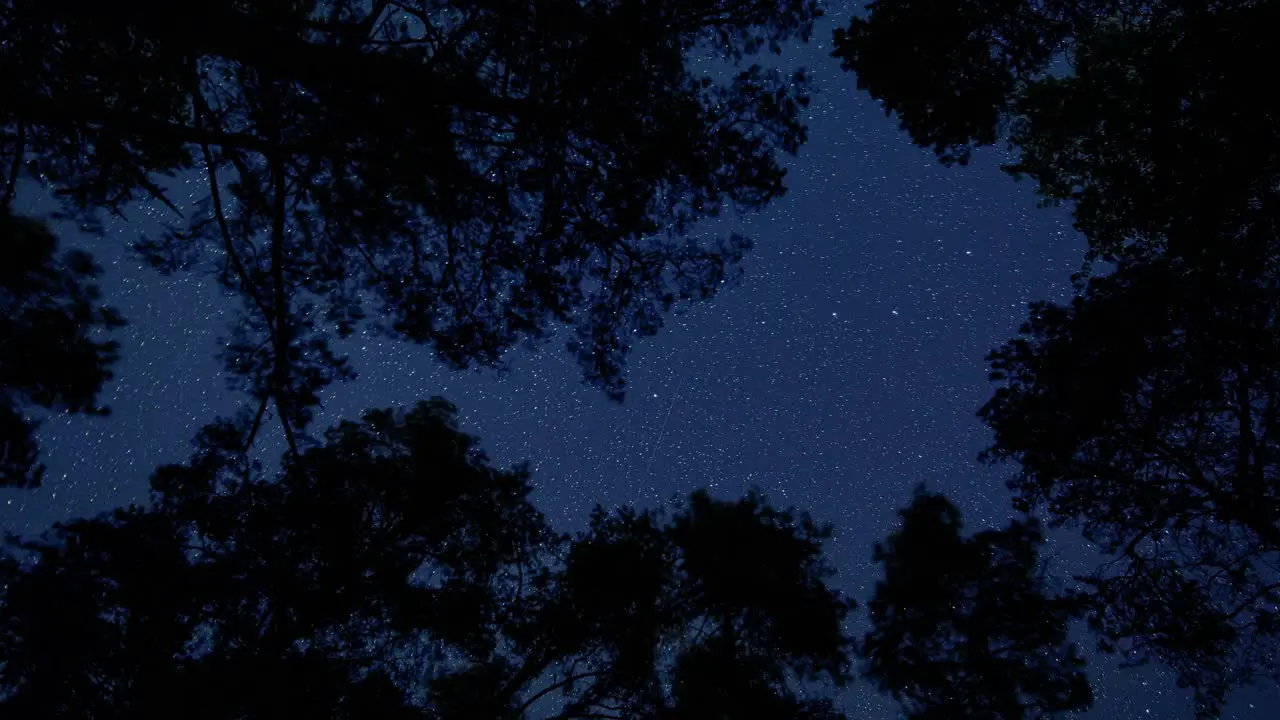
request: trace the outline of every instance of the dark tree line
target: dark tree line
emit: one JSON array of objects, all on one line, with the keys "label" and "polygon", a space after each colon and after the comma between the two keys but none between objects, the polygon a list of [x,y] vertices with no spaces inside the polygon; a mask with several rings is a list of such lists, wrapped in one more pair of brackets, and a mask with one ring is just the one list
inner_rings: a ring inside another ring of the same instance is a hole
[{"label": "dark tree line", "polygon": [[[202,429],[191,462],[156,470],[150,503],[58,525],[41,540],[10,539],[0,589],[0,705],[12,717],[277,716],[559,718],[841,717],[823,684],[844,685],[852,668],[843,622],[853,604],[830,588],[821,543],[831,530],[752,495],[732,503],[697,493],[671,512],[599,509],[585,532],[573,538],[554,533],[528,501],[528,473],[494,469],[454,425],[452,407],[438,399],[406,412],[376,411],[312,439],[304,434],[322,388],[354,373],[327,338],[371,331],[428,344],[450,365],[498,364],[506,350],[567,325],[586,378],[622,399],[623,361],[634,336],[656,333],[666,311],[715,294],[750,243],[745,237],[699,238],[692,227],[699,218],[760,207],[784,191],[777,155],[803,143],[807,78],[740,64],[744,58],[808,33],[818,10],[814,2],[547,3],[317,2],[206,3],[192,8],[14,0],[0,6],[0,147],[8,207],[23,176],[64,199],[64,217],[95,231],[103,212],[126,216],[139,201],[166,204],[177,218],[166,233],[133,246],[162,273],[204,268],[243,300],[223,354],[235,383],[255,404]],[[88,346],[34,378],[5,374],[16,417],[30,404],[90,411],[117,348],[93,334],[119,322],[96,302],[89,256],[75,252],[57,269],[52,236],[42,233],[31,271],[69,286],[71,324],[45,313],[13,332],[24,352],[62,323],[62,344]],[[249,449],[270,408],[283,423],[290,447],[278,477],[265,477]],[[209,192],[194,208],[178,208],[166,194],[165,179],[193,171],[203,173]],[[684,63],[697,50],[741,65],[725,82],[692,74]],[[48,284],[13,286],[16,308],[60,291]],[[6,479],[34,486],[34,475]]]},{"label": "dark tree line", "polygon": [[912,720],[941,720],[964,717],[979,720],[1007,720],[1050,717],[1054,713],[1089,708],[1093,697],[1077,647],[1067,641],[1067,632],[1078,603],[1072,595],[1056,595],[1045,578],[1039,550],[1044,540],[1036,521],[1012,521],[1007,529],[982,531],[964,538],[960,513],[945,497],[919,489],[910,505],[901,511],[901,527],[875,548],[874,558],[885,570],[868,607],[872,626],[859,649],[866,661],[864,675],[898,699]]},{"label": "dark tree line", "polygon": [[732,503],[698,492],[670,512],[596,509],[587,530],[572,537],[554,533],[526,498],[531,489],[525,468],[495,469],[454,423],[454,408],[438,398],[405,411],[379,410],[326,431],[323,443],[288,459],[278,477],[268,478],[244,462],[238,444],[241,429],[226,421],[205,428],[190,462],[156,470],[151,503],[57,526],[46,540],[15,542],[4,565],[0,613],[0,713],[13,718],[271,717],[536,718],[839,718],[830,701],[799,694],[818,679],[843,685],[850,673],[843,623],[853,604],[827,585],[832,571],[820,550],[831,529],[751,495]]},{"label": "dark tree line", "polygon": [[[932,149],[944,163],[965,162],[976,147],[1005,142],[1016,157],[1004,170],[1033,179],[1046,203],[1067,203],[1090,248],[1071,303],[1034,303],[1019,335],[989,356],[996,393],[979,413],[995,433],[984,460],[1014,463],[1010,485],[1018,512],[1035,513],[1052,525],[1076,527],[1110,559],[1084,578],[1077,611],[1095,631],[1101,650],[1122,653],[1134,663],[1157,661],[1174,670],[1179,684],[1194,689],[1198,714],[1216,716],[1232,688],[1275,678],[1280,621],[1280,332],[1277,317],[1280,271],[1280,105],[1252,79],[1273,65],[1271,45],[1280,17],[1278,2],[1099,2],[1071,0],[993,2],[880,0],[836,35],[836,55],[918,145]],[[1095,258],[1114,262],[1114,273],[1088,279]]]},{"label": "dark tree line", "polygon": [[[150,503],[60,525],[40,540],[10,539],[0,591],[0,708],[13,717],[282,716],[470,718],[842,718],[833,694],[859,671],[917,718],[1042,718],[1089,707],[1092,699],[1081,654],[1066,638],[1072,620],[1085,619],[1104,651],[1168,665],[1211,717],[1238,686],[1272,678],[1280,628],[1280,492],[1277,488],[1277,211],[1280,111],[1248,78],[1267,62],[1280,2],[879,1],[835,35],[835,54],[916,143],[960,164],[978,147],[1007,141],[1017,158],[1004,169],[1034,179],[1046,203],[1068,203],[1090,246],[1072,303],[1036,303],[1019,335],[989,356],[996,392],[980,413],[995,433],[985,460],[1011,463],[1016,520],[968,535],[949,500],[920,490],[901,514],[902,524],[873,554],[884,575],[868,605],[872,629],[855,644],[844,625],[854,604],[828,585],[832,570],[820,549],[830,530],[754,495],[728,502],[697,492],[671,510],[598,509],[581,535],[556,534],[530,503],[527,471],[492,469],[442,400],[369,413],[312,438],[306,430],[323,389],[355,371],[328,341],[366,331],[430,345],[449,366],[500,365],[505,352],[567,326],[585,378],[622,400],[626,354],[635,336],[655,334],[667,312],[715,294],[750,244],[744,237],[700,238],[695,222],[725,211],[758,209],[785,192],[778,157],[803,143],[807,77],[742,65],[747,57],[809,35],[820,8],[811,0],[561,2],[356,0],[113,6],[76,0],[0,2],[0,171],[3,175],[0,353],[3,484],[39,484],[38,412],[106,412],[96,400],[119,351],[105,333],[123,322],[100,298],[89,254],[63,253],[43,224],[10,213],[19,177],[63,197],[66,217],[93,231],[105,212],[127,217],[140,201],[167,204],[175,219],[165,233],[132,244],[160,272],[207,270],[242,301],[222,353],[234,387],[253,398],[244,411],[202,429],[191,461],[155,471]],[[1110,560],[1067,589],[1040,557],[1041,525],[1078,527]],[[290,442],[281,472],[268,478],[248,449],[273,408]],[[196,171],[209,191],[192,209],[175,206],[165,179]],[[685,63],[697,51],[739,64],[727,81],[695,75]],[[1115,263],[1110,276],[1088,278],[1095,259]]]},{"label": "dark tree line", "polygon": [[836,34],[836,57],[857,74],[859,86],[879,101],[917,144],[933,149],[944,162],[965,162],[975,147],[1006,142],[1017,156],[1005,169],[1016,177],[1030,177],[1047,203],[1068,202],[1093,258],[1194,255],[1272,218],[1280,171],[1279,101],[1254,83],[1255,70],[1270,67],[1272,32],[1280,21],[1280,5],[1274,2],[1163,0],[944,1],[882,0],[868,4],[868,13]]},{"label": "dark tree line", "polygon": [[102,272],[85,252],[71,251],[57,255],[57,239],[44,224],[0,210],[0,239],[4,252],[0,267],[0,486],[34,487],[40,484],[44,471],[36,435],[39,423],[32,413],[38,409],[105,415],[109,410],[96,402],[103,384],[112,377],[111,369],[118,357],[118,342],[100,337],[103,333],[124,324],[117,311],[101,303],[101,293],[94,281]]},{"label": "dark tree line", "polygon": [[[429,345],[451,366],[499,365],[506,350],[565,326],[586,378],[621,400],[626,354],[635,337],[655,334],[668,310],[715,294],[751,243],[744,237],[707,238],[694,232],[695,221],[727,210],[755,210],[784,192],[778,153],[795,153],[806,135],[799,113],[808,100],[807,77],[745,65],[743,60],[795,37],[807,39],[818,10],[815,0],[596,2],[380,0],[211,2],[188,8],[154,3],[106,4],[81,0],[8,0],[0,5],[0,162],[9,192],[21,172],[65,198],[68,214],[91,228],[103,212],[122,214],[136,201],[163,202],[175,213],[169,230],[134,245],[161,272],[206,268],[243,300],[222,354],[233,386],[255,399],[247,444],[272,405],[295,452],[324,386],[355,374],[348,362],[329,348],[329,337],[367,331]],[[204,175],[209,192],[194,208],[178,209],[163,186],[165,178],[192,171]],[[727,59],[740,67],[724,81],[690,71],[686,57],[694,51]]]},{"label": "dark tree line", "polygon": [[1206,708],[1216,708],[1230,688],[1276,674],[1272,660],[1280,637],[1280,493],[1277,483],[1277,442],[1280,438],[1280,332],[1275,259],[1254,255],[1207,268],[1170,258],[1124,265],[1110,277],[1095,280],[1069,307],[1036,304],[1022,337],[992,354],[993,375],[1002,385],[982,413],[996,434],[989,459],[1018,461],[1019,469],[1010,482],[1020,508],[1041,508],[1056,524],[1073,523],[1115,560],[1089,580],[1094,589],[1091,622],[1108,646],[1117,644],[1140,657],[1161,660],[1176,671],[1180,682],[1197,689]]}]

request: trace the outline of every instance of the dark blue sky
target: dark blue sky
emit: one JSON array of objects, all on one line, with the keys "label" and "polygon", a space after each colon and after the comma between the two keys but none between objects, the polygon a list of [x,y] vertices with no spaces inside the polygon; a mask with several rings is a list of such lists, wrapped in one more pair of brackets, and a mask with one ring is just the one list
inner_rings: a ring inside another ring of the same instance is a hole
[{"label": "dark blue sky", "polygon": [[[795,505],[838,528],[829,550],[847,592],[864,601],[874,581],[870,547],[895,524],[895,513],[920,481],[953,497],[973,530],[1009,517],[1003,470],[979,467],[973,459],[988,437],[974,413],[989,395],[983,355],[1017,331],[1029,299],[1065,297],[1084,248],[1063,210],[1038,209],[1030,184],[1017,184],[997,170],[998,152],[983,152],[969,168],[942,168],[930,153],[914,147],[828,56],[831,28],[849,15],[835,7],[810,44],[784,57],[811,68],[822,89],[810,109],[810,142],[790,164],[789,195],[761,214],[702,226],[707,233],[739,228],[757,241],[741,285],[677,317],[656,337],[642,341],[631,359],[629,398],[621,407],[580,382],[578,369],[558,338],[538,352],[516,351],[509,374],[446,371],[422,347],[358,338],[348,347],[360,379],[328,390],[318,428],[367,408],[405,404],[439,393],[459,405],[466,427],[501,464],[531,460],[539,505],[560,528],[574,527],[594,505],[655,501],[702,486],[730,495],[756,484],[777,503]],[[132,323],[122,334],[124,361],[104,398],[116,411],[111,419],[50,420],[42,435],[50,472],[39,491],[0,490],[0,528],[36,532],[53,521],[145,499],[148,473],[159,463],[185,459],[193,431],[239,401],[225,389],[214,354],[230,306],[209,281],[195,274],[162,278],[118,248],[154,225],[160,211],[140,210],[107,239],[90,245],[108,270],[104,289]],[[1148,670],[1120,675],[1095,662],[1096,718],[1190,718],[1187,702],[1167,676]],[[1224,718],[1274,718],[1280,704],[1274,691],[1240,694]],[[849,698],[851,717],[890,718],[894,707],[860,685]],[[53,209],[45,198],[26,192],[16,210],[40,213]],[[75,242],[74,228],[59,228],[62,237]],[[204,192],[193,177],[187,196]]]}]

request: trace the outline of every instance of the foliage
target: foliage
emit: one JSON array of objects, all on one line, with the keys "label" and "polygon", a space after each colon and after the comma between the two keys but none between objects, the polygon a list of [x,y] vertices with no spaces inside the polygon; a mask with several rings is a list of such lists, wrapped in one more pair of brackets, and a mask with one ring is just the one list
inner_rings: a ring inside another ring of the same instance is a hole
[{"label": "foliage", "polygon": [[1035,180],[1046,203],[1069,202],[1090,247],[1088,258],[1116,262],[1115,274],[1092,280],[1071,304],[1035,303],[1020,336],[989,356],[998,391],[981,413],[996,435],[984,459],[1014,461],[1019,468],[1010,483],[1020,510],[1042,512],[1052,525],[1078,525],[1112,560],[1087,577],[1089,618],[1104,650],[1122,652],[1135,663],[1157,659],[1174,669],[1181,684],[1196,689],[1198,713],[1213,716],[1231,688],[1273,676],[1280,608],[1280,520],[1276,483],[1277,399],[1276,251],[1280,204],[1280,105],[1251,81],[1258,67],[1269,67],[1280,2],[1211,3],[1068,0],[995,2],[879,0],[837,34],[835,54],[920,146],[932,148],[943,162],[966,161],[973,148],[1006,139],[1015,157],[1003,169]]},{"label": "foliage", "polygon": [[976,720],[1022,720],[1089,708],[1093,697],[1076,647],[1067,641],[1068,624],[1076,609],[1073,596],[1050,594],[1037,558],[1043,540],[1036,521],[1012,521],[1007,529],[982,531],[969,538],[962,537],[960,512],[944,497],[918,489],[912,503],[900,512],[903,525],[875,549],[874,561],[884,565],[884,574],[869,605],[872,627],[859,650],[867,662],[863,674],[903,703],[909,719],[926,720],[964,717]]},{"label": "foliage", "polygon": [[1280,178],[1280,110],[1274,93],[1260,92],[1252,79],[1257,68],[1270,66],[1273,29],[1280,20],[1280,2],[1221,3],[1069,0],[1030,2],[1026,0],[920,2],[916,0],[878,0],[837,34],[835,55],[858,74],[858,85],[882,103],[918,145],[934,149],[943,162],[966,161],[973,148],[1006,139],[1017,157],[1004,168],[1016,177],[1030,176],[1047,202],[1069,201],[1078,227],[1090,242],[1090,258],[1149,257],[1156,254],[1197,255],[1204,246],[1239,235],[1274,214]]},{"label": "foliage", "polygon": [[1017,461],[1019,470],[1010,483],[1022,508],[1042,510],[1054,524],[1081,525],[1086,536],[1115,559],[1090,578],[1095,590],[1092,620],[1108,649],[1116,646],[1138,660],[1159,659],[1177,671],[1180,683],[1196,688],[1201,713],[1212,714],[1232,687],[1275,674],[1272,659],[1280,639],[1280,503],[1277,448],[1280,437],[1280,384],[1279,265],[1264,232],[1255,244],[1220,245],[1211,262],[1195,263],[1173,259],[1124,264],[1113,276],[1092,281],[1086,292],[1067,307],[1039,302],[1020,335],[990,357],[998,391],[981,413],[996,435],[986,459]]},{"label": "foliage", "polygon": [[191,463],[163,468],[153,477],[154,504],[57,526],[51,538],[14,544],[6,563],[0,618],[0,710],[13,717],[138,717],[179,712],[194,718],[275,717],[281,712],[329,717],[506,718],[746,718],[763,708],[775,718],[839,719],[829,699],[802,699],[798,687],[847,680],[848,642],[840,630],[851,605],[825,583],[832,572],[820,552],[829,530],[753,496],[731,503],[697,493],[670,513],[596,509],[588,529],[573,538],[552,533],[530,502],[526,469],[497,470],[454,423],[454,408],[438,398],[406,412],[376,411],[327,431],[324,444],[287,459],[278,477],[269,481],[218,444],[237,435],[215,425],[202,435]]},{"label": "foliage", "polygon": [[94,281],[102,272],[87,253],[72,250],[57,256],[57,238],[41,223],[0,209],[0,239],[7,253],[0,267],[0,486],[38,487],[44,471],[35,434],[39,423],[29,414],[32,408],[105,416],[109,409],[96,402],[103,384],[112,377],[111,368],[118,358],[118,342],[102,339],[102,333],[124,325],[117,311],[101,304],[101,292]]},{"label": "foliage", "polygon": [[882,103],[886,114],[896,114],[916,145],[931,148],[945,164],[968,162],[972,147],[996,143],[1000,121],[1012,112],[1017,96],[1043,71],[1073,27],[1064,13],[1068,7],[1085,3],[1061,2],[1031,3],[1024,0],[949,0],[943,3],[926,0],[875,0],[867,5],[867,17],[853,17],[848,27],[835,30],[833,56],[841,59],[843,68],[857,72],[857,86]]},{"label": "foliage", "polygon": [[328,347],[331,334],[376,333],[429,345],[450,366],[500,365],[506,350],[566,325],[586,379],[622,400],[625,358],[634,337],[655,334],[668,311],[713,296],[751,244],[745,237],[705,238],[692,234],[695,222],[728,209],[755,210],[784,192],[778,153],[795,153],[806,136],[799,114],[808,101],[807,79],[750,65],[723,80],[691,71],[686,58],[696,51],[734,62],[794,37],[807,38],[819,10],[815,0],[679,0],[611,2],[293,0],[246,3],[219,0],[192,6],[112,6],[80,0],[8,0],[0,5],[0,91],[7,99],[1,120],[4,167],[22,168],[67,199],[69,211],[84,224],[152,198],[178,210],[159,181],[189,170],[203,177],[209,194],[160,237],[143,238],[136,248],[162,271],[208,266],[244,301],[223,353],[233,387],[248,392],[263,410],[274,401],[294,452],[324,386],[354,375],[346,360]]}]

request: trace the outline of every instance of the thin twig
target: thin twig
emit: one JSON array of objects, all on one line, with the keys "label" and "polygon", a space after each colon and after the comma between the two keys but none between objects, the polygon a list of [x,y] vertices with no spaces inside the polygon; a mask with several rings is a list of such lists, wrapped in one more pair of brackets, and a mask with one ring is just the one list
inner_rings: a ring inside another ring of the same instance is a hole
[{"label": "thin twig", "polygon": [[298,457],[297,442],[285,407],[290,401],[281,402],[287,386],[288,374],[287,352],[288,346],[286,331],[287,314],[284,277],[284,250],[287,183],[284,176],[284,159],[282,150],[278,148],[271,155],[272,182],[274,191],[274,200],[271,245],[271,271],[273,277],[276,349],[273,369],[272,390],[291,454],[294,458]]},{"label": "thin twig", "polygon": [[244,451],[247,452],[251,447],[259,430],[271,396],[266,394],[262,399],[254,420],[244,444]]},{"label": "thin twig", "polygon": [[[225,214],[219,187],[215,162],[208,141],[204,140],[200,143],[206,165],[207,173],[215,215],[224,243],[225,252],[235,268],[243,287],[264,318],[270,319],[265,303],[260,297],[235,246]],[[208,111],[197,86],[193,91],[193,98],[196,107],[197,123],[203,123]],[[274,329],[268,321],[268,329],[274,343]]]},{"label": "thin twig", "polygon": [[25,154],[26,124],[21,121],[18,125],[18,134],[12,162],[9,174],[6,180],[6,185],[3,203],[0,203],[0,208],[8,208],[16,193],[16,181],[20,171]]}]

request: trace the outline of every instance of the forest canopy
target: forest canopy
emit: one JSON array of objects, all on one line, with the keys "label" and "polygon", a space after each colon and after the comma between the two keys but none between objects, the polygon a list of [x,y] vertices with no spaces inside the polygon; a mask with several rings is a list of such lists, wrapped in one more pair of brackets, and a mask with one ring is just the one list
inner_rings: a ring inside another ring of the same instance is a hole
[{"label": "forest canopy", "polygon": [[[1280,110],[1274,93],[1259,92],[1252,75],[1272,63],[1272,39],[1280,21],[1280,2],[1024,2],[879,0],[835,34],[835,55],[918,146],[931,148],[944,163],[965,162],[978,147],[1004,142],[1014,159],[1003,168],[1015,177],[1030,176],[1047,204],[1067,203],[1090,248],[1070,303],[1035,302],[1019,334],[988,357],[996,393],[979,413],[994,433],[983,460],[1010,464],[1015,511],[1037,515],[1053,526],[1077,527],[1108,561],[1083,578],[1082,609],[1104,652],[1118,652],[1134,663],[1159,662],[1174,671],[1179,685],[1194,689],[1198,716],[1217,717],[1230,690],[1274,679],[1280,613],[1280,394],[1275,371],[1280,334],[1275,307],[1280,279]],[[1095,258],[1114,263],[1109,275],[1091,272]]]},{"label": "forest canopy", "polygon": [[[1055,718],[1088,709],[1094,698],[1071,626],[1082,621],[1100,652],[1170,668],[1203,719],[1219,715],[1233,690],[1274,679],[1280,630],[1280,252],[1280,106],[1249,77],[1271,63],[1280,2],[876,0],[833,35],[835,58],[913,141],[947,165],[967,162],[980,147],[1006,144],[1008,175],[1032,178],[1045,204],[1066,204],[1089,246],[1070,301],[1031,303],[1026,324],[987,357],[994,394],[978,412],[993,434],[981,461],[1008,468],[1012,519],[971,533],[953,501],[920,487],[870,556],[878,577],[860,639],[824,548],[834,529],[754,493],[728,500],[697,489],[665,508],[597,507],[580,533],[557,533],[532,503],[529,467],[494,468],[443,398],[367,413],[317,433],[310,426],[325,393],[360,367],[329,343],[358,334],[425,344],[448,368],[502,367],[511,350],[563,336],[586,381],[621,403],[631,345],[734,280],[751,238],[706,233],[708,219],[766,208],[786,192],[783,160],[806,143],[810,74],[758,57],[810,39],[823,10],[818,0],[296,0],[116,5],[74,0],[0,0],[0,238],[9,254],[0,267],[0,485],[34,489],[43,479],[42,412],[107,414],[99,398],[119,363],[121,315],[102,294],[92,252],[62,249],[48,222],[14,213],[19,185],[60,199],[60,219],[108,244],[104,217],[127,221],[144,207],[168,211],[162,233],[124,240],[158,273],[208,273],[238,304],[220,353],[229,386],[249,402],[200,429],[190,460],[156,469],[147,501],[55,525],[39,539],[11,536],[0,555],[0,711],[17,718],[268,717],[297,714],[337,717],[540,719],[844,718],[839,696],[857,674],[896,699],[912,720]],[[1065,579],[1042,554],[1048,529],[1073,528],[1106,562]],[[269,471],[253,447],[267,421],[280,421],[289,450]],[[192,177],[201,184],[193,202],[175,194]]]},{"label": "forest canopy", "polygon": [[[746,60],[792,39],[807,40],[820,11],[815,0],[694,0],[616,3],[319,1],[208,2],[192,6],[106,4],[80,0],[7,0],[0,11],[1,162],[10,192],[20,172],[64,198],[68,214],[90,228],[104,212],[123,214],[139,200],[167,204],[175,216],[168,230],[135,246],[161,272],[205,268],[243,301],[222,357],[234,388],[250,394],[262,414],[272,402],[294,448],[325,386],[354,376],[354,367],[329,349],[329,337],[367,331],[428,345],[450,366],[499,365],[506,350],[565,326],[586,379],[622,399],[625,357],[635,338],[654,334],[672,309],[713,296],[728,280],[751,241],[742,236],[709,237],[695,230],[698,219],[760,208],[785,192],[779,154],[795,153],[807,135],[800,115],[809,98],[806,73],[765,69]],[[180,208],[163,183],[187,172],[202,175],[207,191],[192,208]],[[688,61],[694,51],[738,66],[728,77],[696,72]]]},{"label": "forest canopy", "polygon": [[438,398],[405,410],[376,410],[325,431],[323,444],[289,459],[276,478],[247,466],[225,427],[207,427],[190,462],[156,470],[152,502],[57,526],[45,541],[11,541],[0,574],[0,713],[17,718],[156,717],[174,713],[193,718],[276,718],[279,713],[348,718],[702,718],[718,716],[812,720],[840,718],[830,693],[850,679],[850,643],[842,626],[854,604],[828,585],[833,572],[821,549],[832,530],[753,494],[730,503],[697,491],[670,512],[596,508],[587,529],[573,536],[555,533],[529,501],[529,474],[525,468],[497,469],[455,423],[455,407]]},{"label": "forest canopy", "polygon": [[1246,233],[1275,215],[1280,182],[1280,107],[1273,93],[1259,92],[1252,80],[1257,68],[1270,67],[1273,31],[1280,23],[1280,3],[1237,2],[1030,0],[879,0],[835,34],[835,56],[857,76],[858,87],[880,102],[916,144],[933,149],[943,162],[965,162],[976,147],[1007,143],[1015,159],[1004,168],[1015,177],[1030,177],[1047,203],[1067,202],[1090,248],[1090,258],[1195,254],[1208,245]]}]

